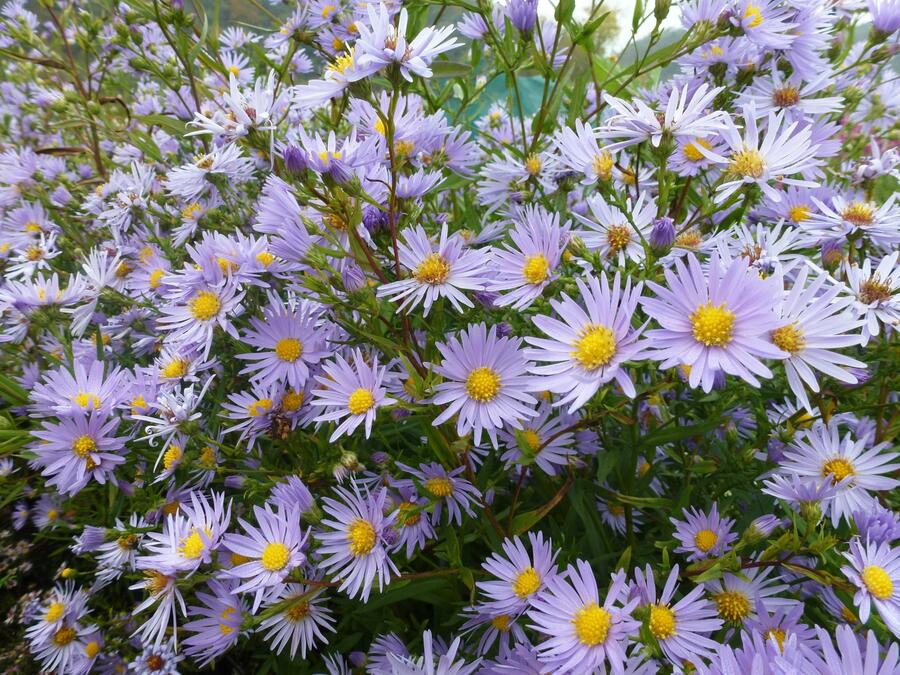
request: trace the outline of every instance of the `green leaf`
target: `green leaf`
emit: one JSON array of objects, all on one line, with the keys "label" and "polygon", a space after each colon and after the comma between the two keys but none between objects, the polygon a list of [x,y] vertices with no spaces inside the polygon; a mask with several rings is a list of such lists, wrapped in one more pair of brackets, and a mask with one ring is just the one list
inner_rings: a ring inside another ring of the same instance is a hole
[{"label": "green leaf", "polygon": [[659,429],[644,436],[640,440],[638,446],[645,448],[654,448],[669,443],[686,439],[695,436],[701,436],[721,425],[721,418],[716,417],[697,424],[684,426],[678,426],[672,425]]},{"label": "green leaf", "polygon": [[147,115],[135,115],[136,119],[143,121],[148,125],[157,126],[175,136],[180,137],[186,133],[186,127],[185,122],[173,117],[161,114],[149,114]]},{"label": "green leaf", "polygon": [[640,24],[643,13],[643,4],[642,0],[635,0],[634,9],[632,19],[632,32],[636,32]]},{"label": "green leaf", "polygon": [[631,555],[632,551],[631,546],[628,546],[622,553],[613,570],[626,570],[630,569]]},{"label": "green leaf", "polygon": [[472,68],[470,64],[448,61],[434,61],[431,66],[433,77],[440,79],[444,78],[461,77],[468,77],[472,72]]}]

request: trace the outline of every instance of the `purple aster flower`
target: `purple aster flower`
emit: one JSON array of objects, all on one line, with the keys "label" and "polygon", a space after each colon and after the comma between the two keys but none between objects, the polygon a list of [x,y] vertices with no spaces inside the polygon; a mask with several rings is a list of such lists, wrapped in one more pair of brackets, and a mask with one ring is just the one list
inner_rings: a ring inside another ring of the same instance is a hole
[{"label": "purple aster flower", "polygon": [[612,583],[602,604],[594,574],[589,564],[577,559],[575,567],[570,565],[565,573],[552,579],[544,593],[532,601],[532,607],[526,614],[533,623],[528,625],[546,638],[536,646],[539,660],[556,673],[577,673],[590,672],[609,663],[614,672],[623,672],[626,657],[625,649],[629,638],[637,633],[640,624],[630,616],[639,599],[625,600],[626,586],[625,575],[621,572],[612,577]]},{"label": "purple aster flower", "polygon": [[900,516],[894,511],[881,505],[877,498],[873,498],[869,505],[853,512],[853,521],[861,540],[877,543],[892,543],[900,538]]},{"label": "purple aster flower", "polygon": [[696,586],[684,597],[673,604],[675,593],[678,588],[679,567],[676,563],[672,569],[658,598],[652,567],[648,565],[643,573],[638,567],[635,571],[636,583],[641,605],[648,606],[647,625],[650,632],[657,640],[665,656],[677,666],[685,662],[697,663],[698,659],[710,657],[718,644],[706,636],[722,627],[723,620],[716,618],[716,610],[712,603],[704,597],[703,586]]},{"label": "purple aster flower", "polygon": [[676,232],[673,219],[666,217],[662,217],[654,220],[649,239],[650,246],[655,252],[664,254],[671,248],[675,241],[676,237]]},{"label": "purple aster flower", "polygon": [[92,479],[102,484],[112,477],[116,467],[126,461],[120,453],[124,447],[124,439],[114,436],[118,423],[118,418],[109,418],[100,412],[91,412],[78,417],[61,418],[59,423],[43,422],[42,429],[31,433],[44,442],[33,445],[31,449],[37,454],[39,465],[43,468],[42,475],[48,477],[47,485],[56,487],[63,494],[74,495],[87,485]]},{"label": "purple aster flower", "polygon": [[164,184],[165,189],[171,194],[189,202],[196,201],[213,187],[213,179],[226,181],[232,184],[244,183],[252,178],[254,169],[253,161],[243,155],[243,151],[235,142],[201,156],[192,163],[171,170]]},{"label": "purple aster flower", "polygon": [[461,659],[457,661],[457,654],[462,645],[461,637],[456,637],[448,648],[443,640],[439,640],[437,645],[433,644],[432,635],[430,629],[423,632],[423,656],[416,658],[387,652],[387,659],[390,666],[390,672],[400,675],[412,675],[418,673],[441,675],[474,675],[477,671],[482,659],[468,663]]},{"label": "purple aster flower", "polygon": [[217,326],[236,339],[240,339],[239,334],[230,321],[231,317],[241,314],[243,309],[240,303],[245,294],[229,279],[224,279],[218,285],[197,290],[183,303],[162,306],[163,315],[157,322],[160,329],[170,331],[167,340],[200,348],[204,359],[208,356],[212,345],[213,335]]},{"label": "purple aster flower", "polygon": [[478,291],[483,290],[488,262],[488,254],[482,250],[464,247],[464,241],[458,236],[448,237],[446,222],[442,227],[439,241],[436,248],[421,225],[404,230],[399,247],[400,264],[412,273],[411,277],[380,286],[377,290],[378,297],[388,297],[395,301],[402,301],[399,308],[410,311],[420,303],[425,302],[424,316],[428,315],[433,303],[439,298],[446,296],[457,311],[462,312],[462,306],[473,307],[472,303],[459,289]]},{"label": "purple aster flower", "polygon": [[34,416],[44,417],[51,412],[60,416],[82,417],[88,410],[106,414],[117,407],[123,400],[123,392],[127,390],[128,373],[121,368],[113,367],[107,370],[103,360],[93,360],[89,363],[82,360],[76,360],[70,369],[64,366],[47,372],[42,382],[34,384],[30,396],[32,403],[29,408]]},{"label": "purple aster flower", "polygon": [[718,557],[725,553],[737,538],[737,534],[732,531],[734,520],[722,518],[718,515],[717,504],[713,503],[709,515],[692,507],[683,511],[686,521],[681,521],[671,517],[670,520],[676,528],[674,536],[680,543],[675,552],[686,553],[688,561],[693,561]]},{"label": "purple aster flower", "polygon": [[314,406],[326,406],[326,411],[314,419],[318,421],[334,421],[343,419],[329,439],[332,442],[344,434],[351,434],[361,424],[365,423],[365,437],[369,437],[375,419],[377,408],[393,404],[396,400],[387,396],[386,389],[382,385],[385,376],[386,368],[379,368],[377,357],[373,357],[373,361],[370,366],[357,348],[353,353],[353,367],[340,354],[336,354],[334,360],[323,365],[324,375],[316,375],[315,378],[323,388],[312,391],[315,397],[310,404]]},{"label": "purple aster flower", "polygon": [[503,545],[504,556],[494,553],[482,564],[483,568],[497,580],[477,582],[477,587],[488,599],[479,604],[479,608],[489,613],[517,617],[533,603],[557,576],[558,572],[555,561],[559,551],[554,551],[551,540],[544,540],[542,533],[529,533],[530,553],[519,537],[504,540]]},{"label": "purple aster flower", "polygon": [[145,644],[141,652],[136,659],[126,666],[137,675],[178,675],[178,662],[184,661],[185,656],[177,653],[174,640],[164,645],[159,643],[151,645]]},{"label": "purple aster flower", "polygon": [[635,204],[628,198],[626,202],[627,216],[616,207],[608,204],[601,195],[595,195],[587,201],[591,218],[575,213],[575,217],[589,228],[573,233],[580,236],[589,249],[598,251],[602,257],[614,260],[621,266],[625,265],[626,260],[641,261],[645,258],[645,246],[657,208],[653,199],[645,199],[647,193],[643,192]]},{"label": "purple aster flower", "polygon": [[889,543],[863,542],[858,536],[851,539],[849,551],[843,554],[851,564],[840,569],[858,589],[853,598],[854,605],[859,607],[859,619],[864,623],[868,621],[873,604],[887,627],[896,637],[900,639],[900,548],[894,548]]},{"label": "purple aster flower", "polygon": [[321,564],[322,569],[342,581],[338,591],[347,591],[351,598],[359,596],[364,603],[368,599],[373,582],[377,578],[379,591],[390,582],[391,573],[398,575],[399,571],[387,554],[386,533],[393,525],[398,514],[383,515],[388,490],[381,488],[372,493],[361,494],[356,482],[351,480],[352,492],[340,487],[333,488],[341,501],[323,496],[323,508],[326,514],[321,523],[330,530],[315,534],[321,543],[319,550],[325,558]]},{"label": "purple aster flower", "polygon": [[188,608],[188,617],[198,617],[184,624],[183,628],[193,634],[184,640],[185,654],[195,659],[201,668],[220,656],[237,643],[247,608],[235,589],[236,583],[232,581],[223,582],[217,579],[211,579],[208,583],[209,593],[197,592],[196,596],[203,606],[192,606]]},{"label": "purple aster flower", "polygon": [[872,267],[874,263],[872,257],[866,257],[861,266],[854,264],[849,264],[844,267],[847,283],[854,297],[854,308],[865,321],[862,333],[864,346],[868,344],[869,338],[879,335],[881,323],[886,327],[900,325],[900,264],[900,251],[896,251],[883,257],[873,271]]},{"label": "purple aster flower", "polygon": [[238,422],[222,432],[226,434],[240,430],[239,442],[247,439],[249,448],[253,448],[257,439],[261,436],[268,433],[272,427],[278,408],[275,403],[278,399],[275,386],[265,387],[256,383],[250,392],[238,392],[229,394],[228,400],[221,404],[226,418]]},{"label": "purple aster flower", "polygon": [[779,0],[739,0],[734,6],[731,16],[732,23],[742,28],[748,39],[759,46],[769,49],[787,49],[795,38],[791,33],[796,26],[790,19],[792,8],[782,5]]},{"label": "purple aster flower", "polygon": [[505,12],[513,26],[523,33],[530,34],[537,20],[537,0],[509,0],[505,6]]},{"label": "purple aster flower", "polygon": [[448,522],[462,525],[462,510],[469,516],[475,515],[470,504],[474,501],[481,501],[481,492],[466,479],[460,477],[466,467],[459,467],[449,472],[439,464],[435,462],[420,464],[418,469],[399,463],[397,467],[411,474],[419,484],[421,488],[420,493],[429,496],[436,502],[432,515],[432,523],[436,525],[440,520],[444,507],[447,511]]},{"label": "purple aster flower", "polygon": [[496,431],[504,425],[520,430],[522,420],[537,415],[532,408],[538,401],[528,393],[536,387],[532,379],[525,374],[532,365],[525,360],[520,339],[498,338],[496,327],[487,330],[484,324],[474,324],[446,341],[436,345],[442,356],[440,365],[434,365],[434,371],[446,380],[435,388],[434,404],[448,407],[432,422],[436,427],[457,414],[457,433],[461,435],[474,431],[474,444],[480,444],[482,431],[486,431],[493,445],[497,445]]},{"label": "purple aster flower", "polygon": [[896,673],[900,670],[900,645],[896,640],[886,649],[879,643],[874,631],[868,631],[864,643],[851,626],[841,624],[835,628],[834,643],[829,632],[820,626],[816,627],[820,650],[811,650],[809,656],[811,664],[820,675],[845,675],[856,672],[869,674],[884,675]]},{"label": "purple aster flower", "polygon": [[278,611],[261,622],[259,631],[268,631],[264,638],[276,654],[281,654],[285,647],[290,644],[289,655],[293,660],[299,647],[301,659],[307,659],[307,653],[318,643],[327,644],[328,640],[323,631],[335,632],[333,616],[331,610],[324,606],[322,597],[323,589],[300,584],[291,583],[284,585],[280,593],[272,597],[267,607],[278,608]]},{"label": "purple aster flower", "polygon": [[395,527],[397,531],[397,539],[393,546],[392,551],[396,551],[405,548],[406,557],[411,558],[417,548],[424,548],[427,541],[435,538],[434,526],[426,511],[429,504],[429,499],[419,497],[411,485],[395,485],[399,493],[399,498],[394,500],[396,504],[396,512]]},{"label": "purple aster flower", "polygon": [[509,306],[517,310],[525,309],[542,294],[549,283],[556,278],[556,271],[567,243],[569,224],[560,226],[558,214],[551,214],[539,206],[527,206],[522,209],[509,234],[514,246],[506,245],[505,250],[495,249],[492,257],[496,264],[492,278],[487,285],[488,292],[511,291],[494,300],[494,306]]},{"label": "purple aster flower", "polygon": [[575,426],[579,418],[565,413],[553,414],[553,406],[548,402],[544,402],[538,409],[536,417],[526,422],[523,429],[517,432],[504,430],[499,433],[500,442],[507,447],[501,458],[509,464],[519,464],[524,467],[534,464],[548,475],[556,475],[559,467],[567,465],[576,452],[575,447],[575,432],[569,429]]},{"label": "purple aster flower", "polygon": [[774,642],[780,652],[785,652],[785,645],[788,641],[795,640],[797,644],[807,648],[813,647],[814,632],[810,627],[799,622],[805,607],[801,604],[787,608],[776,608],[770,613],[761,602],[757,601],[756,611],[757,617],[746,621],[746,627],[749,631],[760,635],[769,642]]},{"label": "purple aster flower", "polygon": [[706,590],[715,603],[719,616],[733,626],[742,625],[745,621],[757,619],[756,608],[761,605],[767,611],[773,611],[779,608],[791,608],[797,605],[798,601],[784,597],[784,593],[789,587],[783,583],[781,577],[770,578],[776,569],[755,567],[742,570],[740,576],[726,572],[722,578],[706,583]]},{"label": "purple aster flower", "polygon": [[872,26],[883,38],[888,36],[900,29],[900,2],[897,0],[868,0],[867,4],[869,12],[872,18]]},{"label": "purple aster flower", "polygon": [[693,254],[688,254],[688,268],[678,258],[674,262],[674,269],[664,271],[668,288],[648,281],[656,297],[641,300],[645,311],[663,327],[648,331],[647,335],[655,351],[650,356],[661,361],[663,369],[679,365],[689,367],[689,384],[693,387],[700,385],[708,393],[712,388],[716,373],[721,370],[740,377],[754,386],[760,386],[756,376],[770,378],[772,374],[759,358],[783,358],[786,354],[767,340],[768,334],[779,325],[774,309],[780,297],[781,281],[774,277],[767,280],[760,279],[743,258],[735,258],[726,269],[722,268],[717,254],[713,254],[704,270]]},{"label": "purple aster flower", "polygon": [[255,613],[270,588],[280,584],[291,571],[305,562],[306,557],[303,551],[307,537],[299,527],[299,511],[295,509],[279,509],[276,513],[267,503],[264,508],[253,506],[257,527],[241,518],[237,519],[247,535],[226,533],[222,545],[232,552],[249,560],[224,572],[225,576],[239,579],[239,585],[234,589],[235,593],[257,591],[251,611]]},{"label": "purple aster flower", "polygon": [[628,361],[641,358],[647,343],[639,339],[643,328],[633,329],[631,321],[641,295],[642,283],[632,288],[630,278],[622,289],[620,276],[617,271],[611,289],[606,274],[575,279],[581,298],[580,304],[563,292],[561,302],[551,298],[550,303],[560,319],[539,315],[531,320],[548,338],[526,337],[527,342],[534,347],[526,350],[526,357],[550,365],[531,367],[530,372],[540,377],[540,386],[552,392],[565,395],[556,405],[569,405],[570,413],[580,408],[605,384],[615,381],[629,397],[634,397],[636,392],[630,376],[623,366]]},{"label": "purple aster flower", "polygon": [[464,636],[480,628],[484,629],[476,650],[479,657],[491,652],[495,644],[499,642],[499,652],[504,653],[509,652],[511,648],[518,644],[527,642],[527,636],[524,630],[515,617],[505,614],[499,614],[484,610],[479,607],[471,607],[463,610],[462,615],[467,619],[460,628],[460,634]]},{"label": "purple aster flower", "polygon": [[269,500],[276,506],[288,511],[296,509],[301,516],[309,513],[314,509],[315,503],[312,493],[299,476],[288,476],[284,482],[278,483],[272,487]]},{"label": "purple aster flower", "polygon": [[580,120],[576,120],[574,130],[570,128],[564,128],[557,132],[553,141],[559,156],[558,160],[560,164],[583,175],[582,184],[591,185],[601,181],[610,181],[614,165],[613,155],[607,149],[601,150],[598,145],[596,133],[594,129]]}]

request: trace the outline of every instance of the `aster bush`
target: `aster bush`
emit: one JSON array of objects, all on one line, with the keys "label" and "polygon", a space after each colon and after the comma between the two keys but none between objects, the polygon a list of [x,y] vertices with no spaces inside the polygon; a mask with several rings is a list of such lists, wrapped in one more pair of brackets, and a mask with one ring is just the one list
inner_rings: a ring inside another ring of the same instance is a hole
[{"label": "aster bush", "polygon": [[[179,0],[9,0],[0,9],[0,602],[6,617],[0,661],[3,672],[494,674],[511,673],[900,674],[900,403],[900,234],[897,53],[900,6],[898,0],[636,0],[630,17],[565,0],[539,12],[536,0],[183,2]],[[615,24],[626,24],[620,53],[609,42]]]}]

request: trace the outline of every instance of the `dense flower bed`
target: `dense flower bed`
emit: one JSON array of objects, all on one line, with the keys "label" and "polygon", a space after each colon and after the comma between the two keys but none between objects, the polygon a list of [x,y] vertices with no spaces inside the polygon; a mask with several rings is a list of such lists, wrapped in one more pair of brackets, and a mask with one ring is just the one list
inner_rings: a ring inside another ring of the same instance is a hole
[{"label": "dense flower bed", "polygon": [[538,17],[536,0],[361,3],[311,0],[288,5],[245,0],[258,25],[222,25],[219,2],[10,0],[0,17],[0,360],[0,524],[4,672],[286,672],[404,674],[603,673],[897,674],[900,629],[900,532],[897,437],[900,432],[900,206],[897,202],[898,0],[709,0],[635,2],[626,47],[616,56],[605,49],[614,18],[600,2],[575,19],[575,0],[558,0],[552,17]]}]

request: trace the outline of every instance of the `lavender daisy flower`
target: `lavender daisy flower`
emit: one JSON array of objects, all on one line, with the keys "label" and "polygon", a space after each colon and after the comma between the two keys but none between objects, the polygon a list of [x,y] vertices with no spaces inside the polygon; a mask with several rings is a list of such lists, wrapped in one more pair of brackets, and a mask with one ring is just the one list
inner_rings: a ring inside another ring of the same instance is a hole
[{"label": "lavender daisy flower", "polygon": [[237,595],[234,582],[223,582],[213,578],[207,583],[211,593],[197,592],[196,597],[204,605],[188,607],[188,617],[198,617],[184,624],[183,628],[193,634],[184,640],[185,653],[197,661],[199,667],[203,667],[235,645],[240,635],[242,621],[247,610],[241,598]]},{"label": "lavender daisy flower", "polygon": [[596,250],[605,258],[615,259],[619,266],[624,266],[626,260],[641,261],[645,258],[645,247],[657,209],[653,199],[645,200],[647,192],[643,192],[633,207],[630,197],[626,203],[627,216],[614,206],[609,205],[600,195],[593,196],[587,202],[592,218],[588,218],[577,213],[573,215],[590,229],[574,232],[580,236],[589,249]]},{"label": "lavender daisy flower", "polygon": [[323,508],[326,514],[321,524],[331,529],[315,535],[321,543],[320,551],[325,558],[321,564],[323,570],[327,571],[342,582],[338,590],[347,592],[351,598],[359,596],[364,603],[368,599],[373,582],[377,578],[379,591],[390,582],[390,574],[398,575],[399,571],[387,554],[386,533],[393,525],[397,512],[384,516],[384,507],[388,492],[384,488],[362,495],[355,481],[351,480],[352,492],[340,487],[333,488],[342,501],[323,496]]},{"label": "lavender daisy flower", "polygon": [[625,576],[622,572],[612,577],[612,583],[602,604],[593,571],[586,561],[576,560],[576,566],[570,565],[565,573],[551,580],[545,592],[533,601],[527,614],[532,623],[528,626],[547,637],[536,646],[540,662],[557,673],[575,673],[590,672],[609,663],[614,672],[622,672],[626,659],[625,651],[629,637],[637,632],[639,625],[630,615],[638,603],[637,598],[624,602],[626,587]]},{"label": "lavender daisy flower", "polygon": [[239,290],[236,284],[224,278],[218,285],[196,290],[185,303],[162,306],[163,315],[158,321],[159,329],[171,331],[168,340],[200,348],[204,360],[209,354],[215,329],[219,327],[234,338],[241,339],[229,318],[241,314],[243,309],[240,303],[245,293]]},{"label": "lavender daisy flower", "polygon": [[551,214],[539,206],[527,206],[521,210],[521,218],[508,233],[516,247],[507,245],[505,250],[495,249],[493,255],[497,264],[493,277],[485,287],[491,292],[512,291],[502,295],[493,303],[497,306],[510,306],[517,310],[525,309],[543,293],[548,283],[556,278],[556,270],[560,263],[562,253],[566,246],[569,227],[568,223],[561,227],[558,214]]},{"label": "lavender daisy flower", "polygon": [[401,301],[400,309],[410,311],[419,304],[424,302],[424,316],[428,315],[433,303],[439,298],[446,296],[457,311],[462,312],[462,306],[473,307],[472,303],[459,289],[475,291],[484,290],[488,260],[488,253],[479,249],[465,248],[463,240],[458,236],[448,237],[447,224],[443,223],[439,240],[436,249],[421,225],[404,231],[398,247],[401,265],[412,273],[412,277],[380,286],[377,290],[378,297],[387,297],[394,301]]},{"label": "lavender daisy flower", "polygon": [[861,540],[880,544],[885,543],[889,544],[900,539],[900,516],[896,512],[881,505],[877,499],[873,498],[867,507],[854,511],[853,516],[853,521]]},{"label": "lavender daisy flower", "polygon": [[152,615],[133,632],[132,637],[137,636],[145,643],[151,642],[160,646],[170,626],[173,635],[177,637],[177,622],[179,611],[182,616],[186,615],[186,609],[183,597],[177,586],[177,579],[174,573],[168,573],[151,569],[144,572],[144,579],[128,587],[132,590],[146,590],[149,594],[131,613],[135,617],[146,609],[156,605]]},{"label": "lavender daisy flower", "polygon": [[351,434],[361,424],[365,423],[365,436],[369,437],[375,419],[377,408],[393,404],[396,400],[387,396],[386,389],[382,385],[385,376],[386,368],[379,368],[377,357],[373,357],[373,362],[371,366],[367,364],[359,349],[353,351],[353,367],[339,354],[335,354],[335,360],[323,365],[324,375],[314,376],[323,388],[312,391],[315,397],[310,404],[314,406],[327,406],[326,411],[314,419],[318,421],[333,421],[345,418],[328,439],[332,442],[344,434]]},{"label": "lavender daisy flower", "polygon": [[504,556],[494,553],[482,564],[483,568],[497,580],[477,582],[477,587],[488,599],[479,604],[479,608],[489,613],[517,617],[529,607],[558,575],[555,560],[559,552],[553,549],[551,540],[544,540],[542,533],[529,533],[530,554],[519,537],[504,540],[503,545]]},{"label": "lavender daisy flower", "polygon": [[814,196],[810,197],[818,210],[800,225],[810,235],[822,238],[844,238],[852,236],[868,240],[883,248],[887,249],[900,243],[900,235],[897,230],[900,226],[900,208],[896,203],[896,195],[892,195],[880,206],[863,198],[848,199],[841,195],[833,195],[830,200],[822,201]]},{"label": "lavender daisy flower", "polygon": [[809,655],[811,664],[820,675],[846,675],[854,672],[879,675],[887,675],[897,673],[900,668],[900,645],[895,641],[886,650],[880,645],[873,630],[868,631],[864,642],[851,626],[840,625],[835,628],[834,643],[829,632],[820,626],[816,627],[820,650],[810,650]]},{"label": "lavender daisy flower", "polygon": [[267,607],[279,610],[261,622],[259,632],[268,631],[263,637],[276,654],[281,654],[285,647],[290,644],[289,656],[294,659],[299,647],[301,659],[306,659],[308,654],[318,643],[327,644],[328,638],[323,631],[335,632],[334,624],[335,620],[330,609],[322,605],[322,589],[300,584],[286,583],[278,595],[272,597]]},{"label": "lavender daisy flower", "polygon": [[87,485],[92,479],[101,484],[112,478],[116,467],[126,461],[120,453],[124,447],[124,439],[113,436],[118,426],[118,418],[108,418],[101,413],[92,412],[88,415],[72,418],[61,418],[59,423],[44,422],[41,430],[32,432],[34,436],[44,441],[31,447],[37,455],[39,464],[43,467],[42,475],[48,477],[47,485],[56,486],[62,494],[74,495]]},{"label": "lavender daisy flower", "polygon": [[427,541],[435,538],[435,533],[431,518],[427,516],[426,510],[429,504],[428,499],[420,498],[412,487],[401,485],[396,486],[401,497],[397,503],[395,526],[398,535],[391,551],[405,550],[406,558],[411,558],[417,548],[424,548]]},{"label": "lavender daisy flower", "polygon": [[642,357],[646,344],[639,339],[643,328],[633,330],[631,321],[642,290],[641,282],[632,289],[630,278],[621,289],[620,275],[616,273],[611,289],[605,274],[598,279],[591,275],[575,280],[581,296],[581,305],[564,293],[561,302],[551,299],[550,304],[561,319],[538,315],[531,321],[550,338],[527,337],[526,341],[535,348],[526,350],[526,357],[550,365],[531,367],[530,372],[541,377],[541,386],[552,392],[565,395],[556,405],[569,405],[570,414],[580,408],[605,384],[614,380],[628,396],[634,397],[636,392],[632,380],[623,367],[624,362]]},{"label": "lavender daisy flower", "polygon": [[318,309],[310,303],[302,303],[297,309],[280,303],[271,303],[263,312],[262,318],[253,317],[250,321],[252,327],[244,335],[244,341],[262,351],[253,353],[237,354],[237,358],[252,362],[241,370],[240,374],[254,373],[251,378],[266,387],[281,381],[296,389],[302,389],[309,375],[309,366],[316,364],[329,353],[324,349],[322,329],[317,330]]},{"label": "lavender daisy flower", "polygon": [[123,401],[123,391],[126,390],[127,372],[117,367],[107,369],[103,360],[92,360],[89,364],[77,359],[70,369],[63,367],[48,371],[44,376],[43,382],[35,383],[30,395],[32,403],[29,409],[34,416],[44,417],[51,412],[61,416],[81,417],[87,412],[107,413],[117,407]]},{"label": "lavender daisy flower", "polygon": [[448,407],[432,422],[436,427],[457,414],[457,433],[463,435],[473,431],[475,445],[480,444],[482,432],[486,431],[493,445],[497,445],[496,431],[505,424],[520,430],[522,420],[537,415],[531,407],[538,402],[527,392],[533,390],[534,382],[526,374],[531,364],[527,362],[520,347],[522,340],[505,337],[498,338],[496,325],[488,331],[484,324],[472,324],[464,331],[444,342],[436,344],[443,358],[441,364],[434,366],[434,371],[446,380],[435,388],[434,404]]},{"label": "lavender daisy flower", "polygon": [[863,345],[868,344],[870,338],[879,335],[881,324],[892,327],[900,326],[900,266],[898,262],[900,251],[895,251],[883,258],[872,271],[873,262],[871,258],[866,258],[861,265],[847,265],[844,269],[848,285],[855,300],[854,307],[857,312],[865,321],[862,333]]},{"label": "lavender daisy flower", "polygon": [[744,33],[748,39],[761,47],[768,49],[787,49],[796,37],[790,33],[797,27],[790,19],[792,8],[787,7],[775,0],[741,0],[735,4],[731,16],[731,22],[743,29]]},{"label": "lavender daisy flower", "polygon": [[243,156],[243,152],[237,144],[231,144],[202,156],[193,163],[173,169],[163,185],[169,193],[188,202],[196,201],[213,187],[212,178],[225,180],[233,184],[246,182],[253,176],[254,166],[250,158]]},{"label": "lavender daisy flower", "polygon": [[775,568],[757,568],[742,569],[741,576],[727,573],[720,579],[706,583],[706,590],[715,603],[718,614],[723,619],[733,625],[739,625],[748,620],[758,619],[755,609],[761,604],[767,611],[773,611],[778,608],[793,608],[797,601],[783,597],[783,593],[789,588],[786,584],[780,583],[780,577],[770,580]]},{"label": "lavender daisy flower", "polygon": [[411,474],[421,486],[422,493],[428,495],[436,502],[432,516],[432,523],[436,525],[440,520],[444,507],[447,511],[448,522],[462,525],[462,510],[469,516],[474,516],[471,505],[472,501],[481,500],[481,492],[466,479],[460,477],[466,467],[459,467],[449,472],[439,464],[435,462],[420,464],[418,469],[399,463],[397,467]]},{"label": "lavender daisy flower", "polygon": [[284,482],[278,483],[272,487],[269,499],[273,505],[277,506],[286,511],[296,509],[301,516],[308,514],[314,509],[315,505],[313,496],[309,489],[298,476],[288,476]]},{"label": "lavender daisy flower", "polygon": [[689,561],[718,557],[725,553],[737,538],[737,534],[732,531],[734,520],[722,518],[718,515],[717,504],[713,503],[709,515],[692,507],[683,511],[686,521],[681,521],[671,517],[670,520],[676,528],[674,535],[681,545],[674,550],[686,554]]},{"label": "lavender daisy flower", "polygon": [[610,181],[614,165],[614,159],[610,151],[606,149],[601,150],[598,146],[596,133],[594,129],[580,120],[576,120],[574,130],[570,128],[564,128],[557,132],[553,140],[554,144],[559,155],[558,160],[560,164],[583,175],[582,184],[591,185],[601,181]]},{"label": "lavender daisy flower", "polygon": [[776,608],[770,613],[761,602],[757,601],[756,611],[757,617],[746,621],[746,628],[753,633],[761,635],[764,639],[775,644],[780,652],[784,654],[786,644],[793,642],[805,648],[813,647],[814,631],[808,626],[799,622],[805,607],[801,604],[787,608]]},{"label": "lavender daisy flower", "polygon": [[137,675],[179,675],[178,663],[184,660],[186,656],[176,653],[176,644],[172,641],[165,644],[144,645],[142,650],[138,657],[128,665],[128,669]]},{"label": "lavender daisy flower", "polygon": [[900,454],[883,452],[890,444],[883,443],[866,450],[866,439],[854,441],[848,432],[841,440],[837,421],[833,420],[828,425],[818,421],[811,429],[802,432],[792,441],[778,470],[782,475],[799,477],[803,479],[830,480],[836,485],[836,494],[829,503],[832,524],[836,528],[841,518],[850,519],[853,512],[868,505],[872,497],[871,491],[894,490],[900,483],[889,476],[900,467],[896,460]]},{"label": "lavender daisy flower", "polygon": [[499,434],[500,442],[507,447],[501,458],[510,465],[519,464],[524,467],[533,464],[550,476],[556,475],[560,466],[565,466],[576,453],[574,431],[568,430],[578,422],[577,416],[562,413],[551,416],[554,407],[547,401],[539,407],[535,418],[528,421],[520,432],[502,430]]},{"label": "lavender daisy flower", "polygon": [[264,509],[254,505],[253,511],[257,523],[255,527],[240,517],[238,521],[247,534],[226,534],[223,540],[223,547],[249,560],[224,572],[225,576],[241,580],[233,592],[238,593],[256,591],[251,611],[255,613],[261,603],[266,592],[273,586],[281,584],[291,571],[307,561],[303,551],[307,538],[299,527],[299,511],[279,509],[276,513],[267,503]]},{"label": "lavender daisy flower", "polygon": [[781,282],[777,279],[761,280],[741,258],[733,259],[727,269],[722,269],[717,253],[711,256],[705,272],[693,254],[688,254],[688,268],[679,259],[674,261],[674,272],[667,268],[665,275],[668,287],[648,282],[656,297],[642,299],[644,310],[661,324],[662,328],[648,331],[647,336],[655,348],[650,357],[663,361],[663,369],[679,365],[689,367],[689,384],[693,387],[701,385],[705,392],[711,391],[718,371],[738,376],[756,387],[760,386],[757,377],[771,378],[772,374],[759,358],[783,358],[786,354],[765,339],[771,331],[778,327],[777,315],[773,311],[780,296]]},{"label": "lavender daisy flower", "polygon": [[718,644],[706,636],[722,627],[723,620],[716,618],[716,609],[709,600],[704,597],[702,586],[697,586],[681,599],[673,604],[674,595],[678,587],[679,567],[676,563],[672,569],[658,598],[652,567],[647,565],[644,574],[639,568],[635,570],[636,583],[641,605],[648,605],[647,625],[651,634],[656,638],[665,656],[676,665],[686,662],[696,663],[698,658],[710,658]]},{"label": "lavender daisy flower", "polygon": [[888,542],[880,544],[870,541],[864,545],[860,538],[856,537],[850,541],[850,550],[843,555],[850,561],[851,566],[844,566],[840,569],[858,589],[853,598],[854,605],[858,607],[860,620],[864,623],[868,621],[873,604],[887,627],[896,637],[900,638],[900,549],[893,548]]},{"label": "lavender daisy flower", "polygon": [[398,675],[475,675],[482,660],[478,659],[471,663],[467,663],[463,660],[457,660],[457,654],[462,645],[461,638],[456,637],[447,649],[440,648],[447,646],[440,641],[436,647],[433,643],[431,630],[426,630],[423,634],[423,656],[416,658],[388,653],[387,658],[391,668],[389,672]]}]

